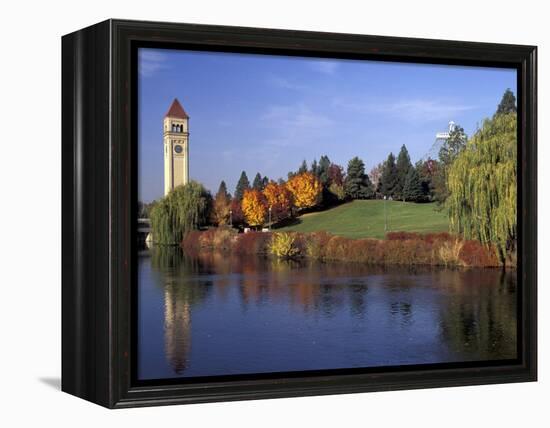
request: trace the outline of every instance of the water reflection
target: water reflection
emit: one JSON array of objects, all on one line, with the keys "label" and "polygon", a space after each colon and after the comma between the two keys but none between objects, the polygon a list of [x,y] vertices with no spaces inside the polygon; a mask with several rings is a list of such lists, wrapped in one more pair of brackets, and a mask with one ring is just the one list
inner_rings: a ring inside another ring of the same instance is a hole
[{"label": "water reflection", "polygon": [[200,376],[285,371],[516,358],[516,274],[492,270],[403,269],[308,261],[286,261],[212,253],[203,253],[192,257],[184,255],[179,249],[157,247],[141,254],[139,258],[139,377],[144,379],[185,376]]}]

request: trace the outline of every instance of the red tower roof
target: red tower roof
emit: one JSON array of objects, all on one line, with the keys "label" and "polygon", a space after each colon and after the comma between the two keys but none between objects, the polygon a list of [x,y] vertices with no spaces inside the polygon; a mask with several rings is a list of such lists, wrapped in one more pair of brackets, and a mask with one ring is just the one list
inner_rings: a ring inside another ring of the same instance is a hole
[{"label": "red tower roof", "polygon": [[165,116],[166,117],[171,117],[181,119],[188,119],[189,117],[179,102],[177,98],[175,98]]}]

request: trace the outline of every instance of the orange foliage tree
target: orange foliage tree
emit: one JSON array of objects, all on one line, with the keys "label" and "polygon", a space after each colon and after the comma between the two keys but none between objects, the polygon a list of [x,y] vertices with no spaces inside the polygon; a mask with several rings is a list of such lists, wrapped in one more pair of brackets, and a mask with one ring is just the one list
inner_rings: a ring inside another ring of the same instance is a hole
[{"label": "orange foliage tree", "polygon": [[305,173],[298,174],[289,179],[286,184],[287,189],[290,191],[293,197],[295,208],[302,209],[312,207],[318,204],[321,198],[322,186],[318,178],[310,172],[303,172]]},{"label": "orange foliage tree", "polygon": [[264,194],[258,190],[254,189],[248,190],[248,189],[244,191],[242,202],[242,209],[246,222],[251,226],[261,226],[265,221],[268,208],[267,209],[267,204]]},{"label": "orange foliage tree", "polygon": [[213,203],[212,216],[212,221],[220,226],[229,223],[231,206],[231,198],[227,191],[226,186],[224,181],[222,181],[219,189],[215,196]]},{"label": "orange foliage tree", "polygon": [[293,202],[293,196],[289,189],[283,184],[279,184],[273,181],[270,181],[263,191],[267,204],[268,208],[271,207],[271,211],[272,221],[279,221],[290,216]]},{"label": "orange foliage tree", "polygon": [[243,223],[244,221],[244,215],[242,211],[242,204],[240,200],[234,198],[234,199],[231,200],[230,209],[230,216],[231,226],[235,225],[239,225]]}]

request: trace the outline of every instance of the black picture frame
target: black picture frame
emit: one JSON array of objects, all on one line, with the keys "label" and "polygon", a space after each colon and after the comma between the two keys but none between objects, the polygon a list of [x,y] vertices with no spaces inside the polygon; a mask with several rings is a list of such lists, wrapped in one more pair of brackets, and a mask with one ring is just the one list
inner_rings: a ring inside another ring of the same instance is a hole
[{"label": "black picture frame", "polygon": [[[537,379],[537,51],[535,46],[481,43],[203,25],[108,20],[62,37],[62,390],[95,403],[111,408],[300,396],[532,381]],[[518,292],[518,360],[499,364],[474,364],[405,366],[388,370],[319,372],[305,376],[284,374],[188,383],[137,384],[132,374],[135,351],[132,327],[135,315],[133,308],[136,256],[134,243],[136,176],[136,106],[135,87],[136,49],[137,45],[228,52],[246,52],[334,58],[348,58],[438,64],[495,66],[516,68],[518,72]]]}]

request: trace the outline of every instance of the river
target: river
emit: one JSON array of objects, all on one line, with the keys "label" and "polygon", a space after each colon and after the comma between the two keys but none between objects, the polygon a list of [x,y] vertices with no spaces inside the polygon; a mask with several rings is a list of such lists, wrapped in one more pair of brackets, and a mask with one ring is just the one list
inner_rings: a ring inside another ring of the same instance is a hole
[{"label": "river", "polygon": [[323,263],[315,261],[282,261],[256,257],[244,257],[207,253],[192,257],[184,255],[179,249],[158,247],[140,252],[138,258],[138,380],[154,379],[369,367],[511,359],[516,358],[516,271],[506,272],[496,269],[465,269],[376,267],[347,263]]}]

